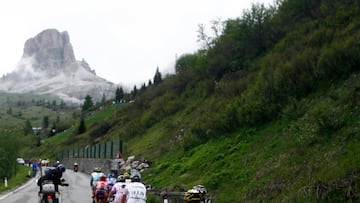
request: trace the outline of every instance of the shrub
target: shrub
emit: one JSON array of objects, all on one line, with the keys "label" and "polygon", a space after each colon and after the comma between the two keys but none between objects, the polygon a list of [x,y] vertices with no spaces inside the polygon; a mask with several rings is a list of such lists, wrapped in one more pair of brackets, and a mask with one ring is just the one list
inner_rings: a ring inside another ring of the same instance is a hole
[{"label": "shrub", "polygon": [[108,123],[104,121],[98,121],[100,122],[96,122],[92,125],[96,127],[89,133],[89,135],[91,139],[95,139],[102,136],[106,134],[107,132],[111,127],[112,126]]}]

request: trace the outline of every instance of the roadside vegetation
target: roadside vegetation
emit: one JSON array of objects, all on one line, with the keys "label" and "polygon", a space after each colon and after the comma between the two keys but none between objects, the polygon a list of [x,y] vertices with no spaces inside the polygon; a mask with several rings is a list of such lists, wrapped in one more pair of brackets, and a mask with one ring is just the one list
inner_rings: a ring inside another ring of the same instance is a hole
[{"label": "roadside vegetation", "polygon": [[199,41],[205,45],[196,52],[182,55],[176,61],[175,74],[163,76],[157,70],[153,79],[128,93],[117,91],[115,101],[122,99],[127,102],[114,104],[110,101],[92,105],[88,100],[86,107],[74,113],[79,116],[68,120],[67,128],[48,138],[38,145],[26,148],[26,155],[53,157],[60,151],[121,138],[124,142],[124,156],[135,155],[151,161],[152,165],[143,175],[144,181],[160,189],[185,190],[196,184],[203,184],[215,198],[221,202],[273,201],[278,202],[359,202],[360,189],[360,3],[353,0],[332,0],[328,1],[312,0],[283,0],[268,7],[261,4],[255,4],[236,19],[231,19],[224,22],[213,21],[212,33],[205,33],[203,27],[199,25]]},{"label": "roadside vegetation", "polygon": [[7,187],[5,187],[5,183],[3,179],[1,183],[0,186],[0,193],[5,191],[13,189],[23,184],[29,180],[29,170],[31,170],[32,169],[27,166],[21,165],[17,165],[19,166],[16,166],[16,172],[11,178],[7,180]]}]

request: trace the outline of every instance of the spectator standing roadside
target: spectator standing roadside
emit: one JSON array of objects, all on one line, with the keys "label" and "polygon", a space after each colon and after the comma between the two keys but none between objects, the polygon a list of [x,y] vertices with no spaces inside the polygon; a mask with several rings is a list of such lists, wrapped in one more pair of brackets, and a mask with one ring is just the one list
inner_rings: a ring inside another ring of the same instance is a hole
[{"label": "spectator standing roadside", "polygon": [[34,160],[32,163],[32,177],[35,177],[38,169],[38,166],[36,162]]}]

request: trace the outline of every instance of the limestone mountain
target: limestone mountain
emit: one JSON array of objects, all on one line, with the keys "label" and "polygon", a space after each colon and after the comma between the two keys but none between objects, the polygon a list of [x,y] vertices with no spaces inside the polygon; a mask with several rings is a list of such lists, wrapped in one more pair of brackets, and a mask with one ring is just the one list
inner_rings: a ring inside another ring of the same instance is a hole
[{"label": "limestone mountain", "polygon": [[23,55],[16,67],[15,70],[0,78],[0,91],[19,93],[48,94],[57,96],[67,102],[81,103],[86,95],[90,95],[94,101],[100,101],[104,94],[108,98],[112,98],[115,93],[116,85],[96,75],[95,70],[91,69],[88,63],[83,59],[79,61],[75,59],[75,55],[71,44],[69,34],[65,31],[60,33],[57,29],[47,29],[38,34],[34,37],[27,40],[24,47]]}]

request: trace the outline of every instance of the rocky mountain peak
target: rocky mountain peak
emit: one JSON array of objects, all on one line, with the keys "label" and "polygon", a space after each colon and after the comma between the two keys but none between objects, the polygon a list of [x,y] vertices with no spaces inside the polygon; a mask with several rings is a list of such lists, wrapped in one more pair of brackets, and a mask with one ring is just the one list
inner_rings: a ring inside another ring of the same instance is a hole
[{"label": "rocky mountain peak", "polygon": [[69,35],[67,31],[61,32],[55,29],[48,29],[41,32],[34,37],[27,40],[24,47],[24,52],[22,57],[14,71],[0,78],[0,91],[22,93],[46,94],[50,94],[58,96],[65,101],[69,101],[73,103],[81,103],[84,99],[86,95],[90,95],[94,101],[100,101],[103,96],[107,98],[112,98],[115,93],[116,85],[96,75],[95,70],[92,70],[89,65],[84,59],[77,61],[71,44]]},{"label": "rocky mountain peak", "polygon": [[43,31],[34,37],[27,40],[25,44],[24,49],[23,58],[32,57],[34,61],[32,65],[35,70],[45,70],[50,73],[55,73],[62,69],[71,65],[76,62],[76,61],[72,46],[70,43],[70,38],[68,32],[66,31],[60,33],[57,29],[48,29]]}]

